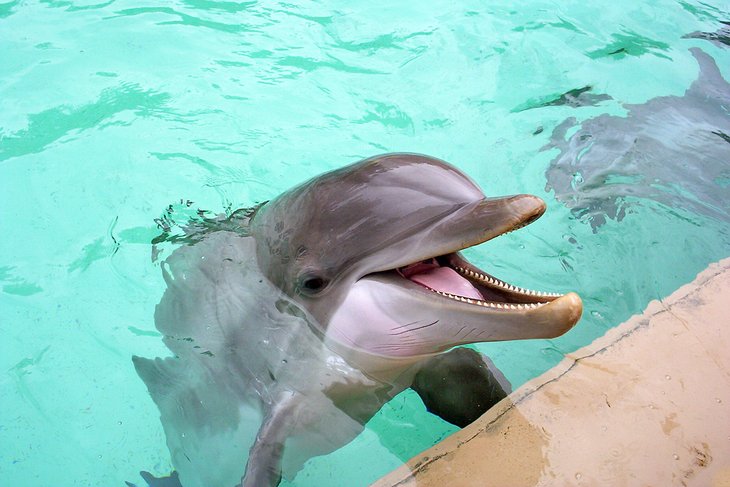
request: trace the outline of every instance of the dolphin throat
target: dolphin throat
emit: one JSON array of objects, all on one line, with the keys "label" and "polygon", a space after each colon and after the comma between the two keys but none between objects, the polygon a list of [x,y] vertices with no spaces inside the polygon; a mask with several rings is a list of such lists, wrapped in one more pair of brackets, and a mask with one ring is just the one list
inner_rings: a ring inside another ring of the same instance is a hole
[{"label": "dolphin throat", "polygon": [[472,283],[450,267],[441,266],[435,258],[409,265],[397,270],[403,277],[432,290],[484,301],[484,297]]}]

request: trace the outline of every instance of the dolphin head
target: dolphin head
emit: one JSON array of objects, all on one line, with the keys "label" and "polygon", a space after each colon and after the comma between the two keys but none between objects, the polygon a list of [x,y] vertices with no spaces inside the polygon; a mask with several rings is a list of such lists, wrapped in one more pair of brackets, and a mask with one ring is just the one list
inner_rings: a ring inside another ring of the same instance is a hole
[{"label": "dolphin head", "polygon": [[488,199],[470,178],[442,160],[421,155],[400,153],[377,156],[312,179],[262,206],[252,218],[252,233],[257,239],[259,265],[268,278],[311,313],[332,343],[344,349],[385,356],[409,358],[427,356],[464,343],[488,341],[556,337],[571,328],[581,316],[582,303],[576,294],[558,295],[526,290],[505,283],[470,264],[459,251],[529,224],[543,214],[546,205],[540,198],[526,194]]}]

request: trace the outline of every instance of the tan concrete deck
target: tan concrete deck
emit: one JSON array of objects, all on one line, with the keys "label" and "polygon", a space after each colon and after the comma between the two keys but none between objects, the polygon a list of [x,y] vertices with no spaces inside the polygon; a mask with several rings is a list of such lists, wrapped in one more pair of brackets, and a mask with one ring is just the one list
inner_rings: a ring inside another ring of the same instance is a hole
[{"label": "tan concrete deck", "polygon": [[651,486],[730,486],[730,258],[712,265],[663,301],[652,301],[643,314],[631,318],[588,346],[567,356],[558,366],[524,385],[472,424],[414,458],[373,485],[378,486],[500,486],[570,485]]}]

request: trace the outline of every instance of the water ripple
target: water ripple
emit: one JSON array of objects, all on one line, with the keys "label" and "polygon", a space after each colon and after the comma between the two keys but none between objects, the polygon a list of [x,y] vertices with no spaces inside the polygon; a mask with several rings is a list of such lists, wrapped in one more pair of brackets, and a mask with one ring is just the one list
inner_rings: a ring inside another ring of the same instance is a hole
[{"label": "water ripple", "polygon": [[14,8],[18,6],[21,0],[14,0],[9,2],[0,4],[0,18],[4,18],[9,16],[14,13]]},{"label": "water ripple", "polygon": [[75,131],[84,131],[100,125],[120,113],[134,109],[139,116],[148,116],[155,110],[165,105],[169,98],[167,94],[143,89],[138,84],[128,83],[116,88],[104,89],[96,101],[81,106],[73,107],[62,105],[34,114],[29,114],[27,128],[0,138],[0,161],[28,154],[40,152],[50,144]]},{"label": "water ripple", "polygon": [[125,17],[141,15],[160,14],[177,17],[180,20],[163,20],[156,22],[157,25],[182,25],[192,27],[202,27],[229,33],[258,32],[258,29],[239,23],[226,23],[207,20],[184,13],[178,11],[169,7],[140,7],[136,8],[131,8],[118,11],[116,16],[109,18],[120,17]]}]

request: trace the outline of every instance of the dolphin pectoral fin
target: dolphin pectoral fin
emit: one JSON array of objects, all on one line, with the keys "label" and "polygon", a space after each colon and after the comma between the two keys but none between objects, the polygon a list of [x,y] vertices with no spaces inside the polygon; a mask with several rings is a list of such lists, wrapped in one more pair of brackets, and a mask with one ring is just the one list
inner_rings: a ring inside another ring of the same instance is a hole
[{"label": "dolphin pectoral fin", "polygon": [[179,382],[182,378],[176,367],[175,359],[171,358],[167,359],[149,359],[133,355],[132,360],[137,373],[146,385],[153,399],[157,402],[160,395],[169,394],[173,389],[175,384]]},{"label": "dolphin pectoral fin", "polygon": [[411,388],[415,390],[423,401],[428,411],[457,426],[464,427],[475,420],[511,392],[511,386],[502,374],[487,357],[472,349],[464,348],[457,348],[429,359],[420,369],[414,378]]},{"label": "dolphin pectoral fin", "polygon": [[186,366],[181,360],[175,357],[148,359],[133,355],[132,360],[137,373],[146,385],[153,400],[158,406],[162,414],[166,413],[165,404],[170,403],[182,409],[187,407],[200,408],[200,404],[194,398],[201,395],[198,385],[205,382],[205,374],[201,374],[199,369]]},{"label": "dolphin pectoral fin", "polygon": [[287,392],[281,396],[278,402],[274,404],[265,418],[250,450],[245,472],[238,487],[277,487],[282,479],[282,458],[284,450],[284,444],[290,432],[290,427],[296,419],[296,409],[302,400],[297,393]]},{"label": "dolphin pectoral fin", "polygon": [[[140,471],[140,476],[144,479],[146,487],[183,487],[179,479],[178,473],[174,470],[169,476],[161,477],[157,477],[146,471]],[[126,487],[138,487],[137,485],[130,482],[125,481]]]},{"label": "dolphin pectoral fin", "polygon": [[235,376],[217,367],[215,359],[211,358],[203,364],[174,357],[151,359],[133,357],[133,363],[138,374],[145,383],[151,397],[158,408],[172,464],[179,474],[180,484],[188,486],[233,486],[241,477],[243,466],[242,461],[255,435],[255,425],[259,423],[261,416],[257,408],[244,402],[236,392],[241,385],[235,381]]}]

